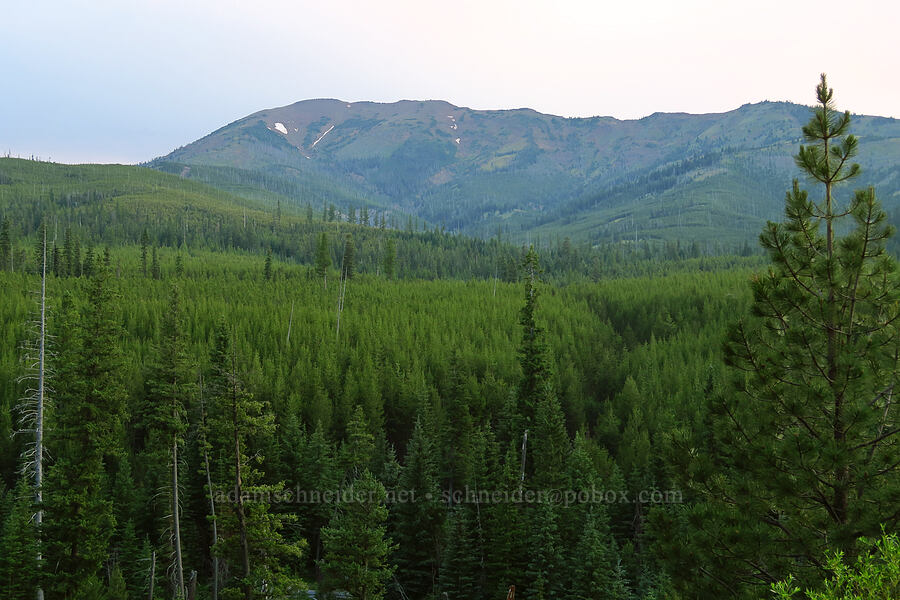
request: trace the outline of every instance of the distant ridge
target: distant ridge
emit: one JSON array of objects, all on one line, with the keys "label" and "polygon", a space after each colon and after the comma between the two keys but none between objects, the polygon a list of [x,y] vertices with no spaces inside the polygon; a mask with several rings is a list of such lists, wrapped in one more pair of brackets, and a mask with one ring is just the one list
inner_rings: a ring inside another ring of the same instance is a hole
[{"label": "distant ridge", "polygon": [[[629,121],[608,117],[570,118],[543,114],[527,108],[503,110],[475,110],[436,100],[383,103],[316,99],[256,112],[148,164],[153,167],[180,174],[185,166],[206,167],[189,171],[210,183],[236,192],[318,206],[329,202],[341,207],[368,204],[410,213],[450,229],[485,237],[503,231],[524,241],[535,236],[563,236],[595,242],[619,240],[747,240],[755,238],[765,219],[780,218],[784,193],[797,174],[792,161],[810,108],[786,102],[768,101],[744,105],[730,112],[709,114],[657,113]],[[900,121],[886,117],[855,116],[852,130],[861,140],[860,162],[865,168],[860,185],[875,184],[888,210],[900,205]]]}]

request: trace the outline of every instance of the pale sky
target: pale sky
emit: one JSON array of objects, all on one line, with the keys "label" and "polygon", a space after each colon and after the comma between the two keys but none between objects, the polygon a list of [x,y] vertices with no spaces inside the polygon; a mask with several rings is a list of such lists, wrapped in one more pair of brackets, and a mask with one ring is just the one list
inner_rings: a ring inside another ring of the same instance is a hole
[{"label": "pale sky", "polygon": [[795,0],[544,1],[498,0],[435,2],[428,0],[253,0],[122,0],[104,1],[0,0],[0,153],[65,162],[138,162],[163,155],[249,113],[310,98],[382,101],[440,99],[477,109],[528,108],[557,115],[638,118],[656,112],[721,112],[766,99],[811,103],[820,71],[826,71],[840,107],[859,113],[900,117],[900,3],[893,1],[842,2]]}]

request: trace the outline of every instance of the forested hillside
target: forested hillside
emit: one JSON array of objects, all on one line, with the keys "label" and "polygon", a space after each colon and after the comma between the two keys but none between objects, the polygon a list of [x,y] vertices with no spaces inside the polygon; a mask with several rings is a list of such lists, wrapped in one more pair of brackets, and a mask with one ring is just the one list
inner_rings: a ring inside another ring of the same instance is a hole
[{"label": "forested hillside", "polygon": [[[654,114],[639,120],[620,120],[609,117],[563,118],[526,109],[498,111],[474,110],[439,101],[382,103],[309,100],[251,114],[148,164],[153,167],[199,179],[235,193],[274,200],[326,194],[342,211],[365,204],[404,211],[449,230],[487,238],[501,230],[520,243],[542,236],[559,236],[597,244],[617,240],[752,243],[766,220],[780,217],[785,183],[793,176],[793,160],[809,108],[784,102],[749,104],[723,114]],[[861,158],[867,166],[862,183],[877,185],[887,208],[896,212],[900,198],[900,123],[894,119],[860,116],[855,118],[855,132],[863,141]]]},{"label": "forested hillside", "polygon": [[393,599],[614,599],[794,598],[808,587],[811,599],[898,598],[897,524],[900,519],[900,420],[893,392],[900,373],[900,279],[888,244],[894,232],[872,186],[852,191],[846,181],[862,182],[850,115],[836,111],[823,74],[795,164],[815,185],[785,184],[783,222],[768,222],[759,237],[764,256],[744,244],[628,239],[591,244],[553,235],[522,246],[503,234],[484,240],[454,234],[379,204],[338,207],[326,196],[286,204],[273,184],[252,196],[142,167],[61,165],[8,159],[0,161],[0,592],[3,598],[101,599],[302,598]]}]

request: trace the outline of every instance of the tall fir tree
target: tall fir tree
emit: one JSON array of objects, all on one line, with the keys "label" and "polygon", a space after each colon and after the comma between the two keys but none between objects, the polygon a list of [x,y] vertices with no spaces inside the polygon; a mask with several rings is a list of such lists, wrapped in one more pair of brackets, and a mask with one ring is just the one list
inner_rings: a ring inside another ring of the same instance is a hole
[{"label": "tall fir tree", "polygon": [[117,293],[113,288],[109,270],[105,267],[98,270],[89,287],[89,302],[79,319],[70,299],[64,301],[57,327],[57,353],[54,383],[56,402],[52,423],[48,428],[47,447],[57,461],[49,467],[46,480],[45,523],[47,586],[54,598],[82,598],[95,583],[102,564],[108,555],[108,544],[116,525],[109,486],[110,476],[123,453],[124,426],[126,399],[122,354],[120,348],[121,330],[116,313]]},{"label": "tall fir tree", "polygon": [[386,279],[390,280],[394,279],[395,274],[396,256],[396,246],[393,238],[389,238],[386,243],[382,265],[383,272]]},{"label": "tall fir tree", "polygon": [[210,427],[213,432],[214,447],[211,453],[219,463],[218,470],[223,479],[215,487],[229,491],[218,515],[220,538],[213,551],[230,566],[231,579],[223,582],[222,598],[241,598],[245,600],[296,593],[303,587],[292,566],[302,557],[303,543],[285,540],[284,529],[292,516],[272,511],[269,498],[279,497],[283,492],[283,484],[267,485],[263,483],[263,473],[257,466],[263,462],[262,454],[252,448],[252,441],[272,434],[274,427],[273,415],[267,403],[256,399],[245,389],[238,372],[235,342],[222,322],[216,334],[216,342],[210,357],[211,368]]},{"label": "tall fir tree", "polygon": [[354,600],[381,600],[385,593],[385,588],[395,569],[388,560],[393,547],[385,526],[388,514],[385,488],[366,468],[356,479],[343,490],[342,497],[347,500],[338,506],[328,526],[322,529],[324,555],[321,565],[326,576],[327,588],[345,591]]},{"label": "tall fir tree", "polygon": [[168,538],[167,548],[171,561],[173,597],[186,597],[182,525],[182,455],[187,424],[187,411],[194,392],[192,368],[187,355],[181,295],[178,285],[172,285],[169,302],[161,328],[156,354],[146,380],[146,399],[149,415],[145,458],[148,471],[153,472],[148,483],[155,489],[164,491],[158,498],[165,501],[158,514],[165,519]]},{"label": "tall fir tree", "polygon": [[356,262],[355,255],[355,246],[351,236],[348,233],[345,240],[344,251],[342,261],[342,275],[343,279],[348,280],[353,278],[355,271]]},{"label": "tall fir tree", "polygon": [[268,249],[265,256],[263,276],[265,281],[271,281],[273,276],[273,266],[272,262],[273,260],[272,253],[271,249]]},{"label": "tall fir tree", "polygon": [[151,275],[153,279],[157,280],[161,279],[161,271],[159,258],[158,254],[158,250],[156,245],[152,246],[151,261]]},{"label": "tall fir tree", "polygon": [[331,264],[331,260],[327,234],[323,231],[319,237],[316,249],[315,264],[316,273],[318,277],[322,278],[325,287],[327,290],[327,271]]},{"label": "tall fir tree", "polygon": [[150,239],[146,228],[144,228],[141,234],[140,243],[141,263],[142,273],[145,278],[148,276],[148,250],[150,243]]},{"label": "tall fir tree", "polygon": [[418,418],[408,446],[399,484],[400,489],[413,498],[411,502],[399,502],[394,505],[396,528],[398,578],[408,596],[419,598],[434,596],[437,592],[438,572],[441,562],[441,553],[445,535],[445,513],[438,476],[438,452],[433,422],[426,415],[426,419]]},{"label": "tall fir tree", "polygon": [[39,508],[35,505],[33,489],[27,478],[23,477],[11,493],[12,499],[12,509],[0,528],[0,590],[3,590],[3,598],[10,600],[34,600],[40,579],[39,563],[36,559],[40,549],[37,531],[33,522],[33,516]]},{"label": "tall fir tree", "polygon": [[522,341],[519,350],[520,363],[522,370],[522,380],[519,390],[519,414],[523,416],[525,428],[533,424],[537,405],[544,392],[544,387],[550,379],[551,369],[542,328],[538,327],[536,314],[541,270],[537,253],[532,245],[523,260],[523,269],[525,281],[525,303],[520,313],[520,324],[522,328]]},{"label": "tall fir tree", "polygon": [[0,271],[13,271],[11,260],[13,256],[12,248],[11,225],[9,217],[5,216],[0,224]]}]

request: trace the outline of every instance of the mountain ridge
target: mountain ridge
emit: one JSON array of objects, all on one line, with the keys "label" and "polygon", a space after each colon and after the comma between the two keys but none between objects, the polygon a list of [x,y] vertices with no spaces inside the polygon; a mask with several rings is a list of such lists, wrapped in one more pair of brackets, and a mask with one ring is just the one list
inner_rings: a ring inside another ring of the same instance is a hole
[{"label": "mountain ridge", "polygon": [[[622,120],[612,117],[560,117],[529,109],[476,110],[442,101],[348,102],[337,99],[312,99],[254,112],[147,164],[173,172],[183,166],[236,169],[289,183],[299,191],[288,199],[299,204],[337,204],[339,208],[365,205],[414,214],[428,221],[484,238],[502,230],[525,240],[535,235],[566,235],[578,240],[641,239],[746,239],[753,237],[765,220],[779,217],[784,193],[795,174],[792,157],[801,140],[801,128],[809,116],[810,107],[782,101],[750,102],[725,113],[654,113],[638,119]],[[900,121],[892,118],[857,115],[852,128],[861,140],[860,161],[868,174],[860,184],[881,184],[889,208],[900,203]]]}]

